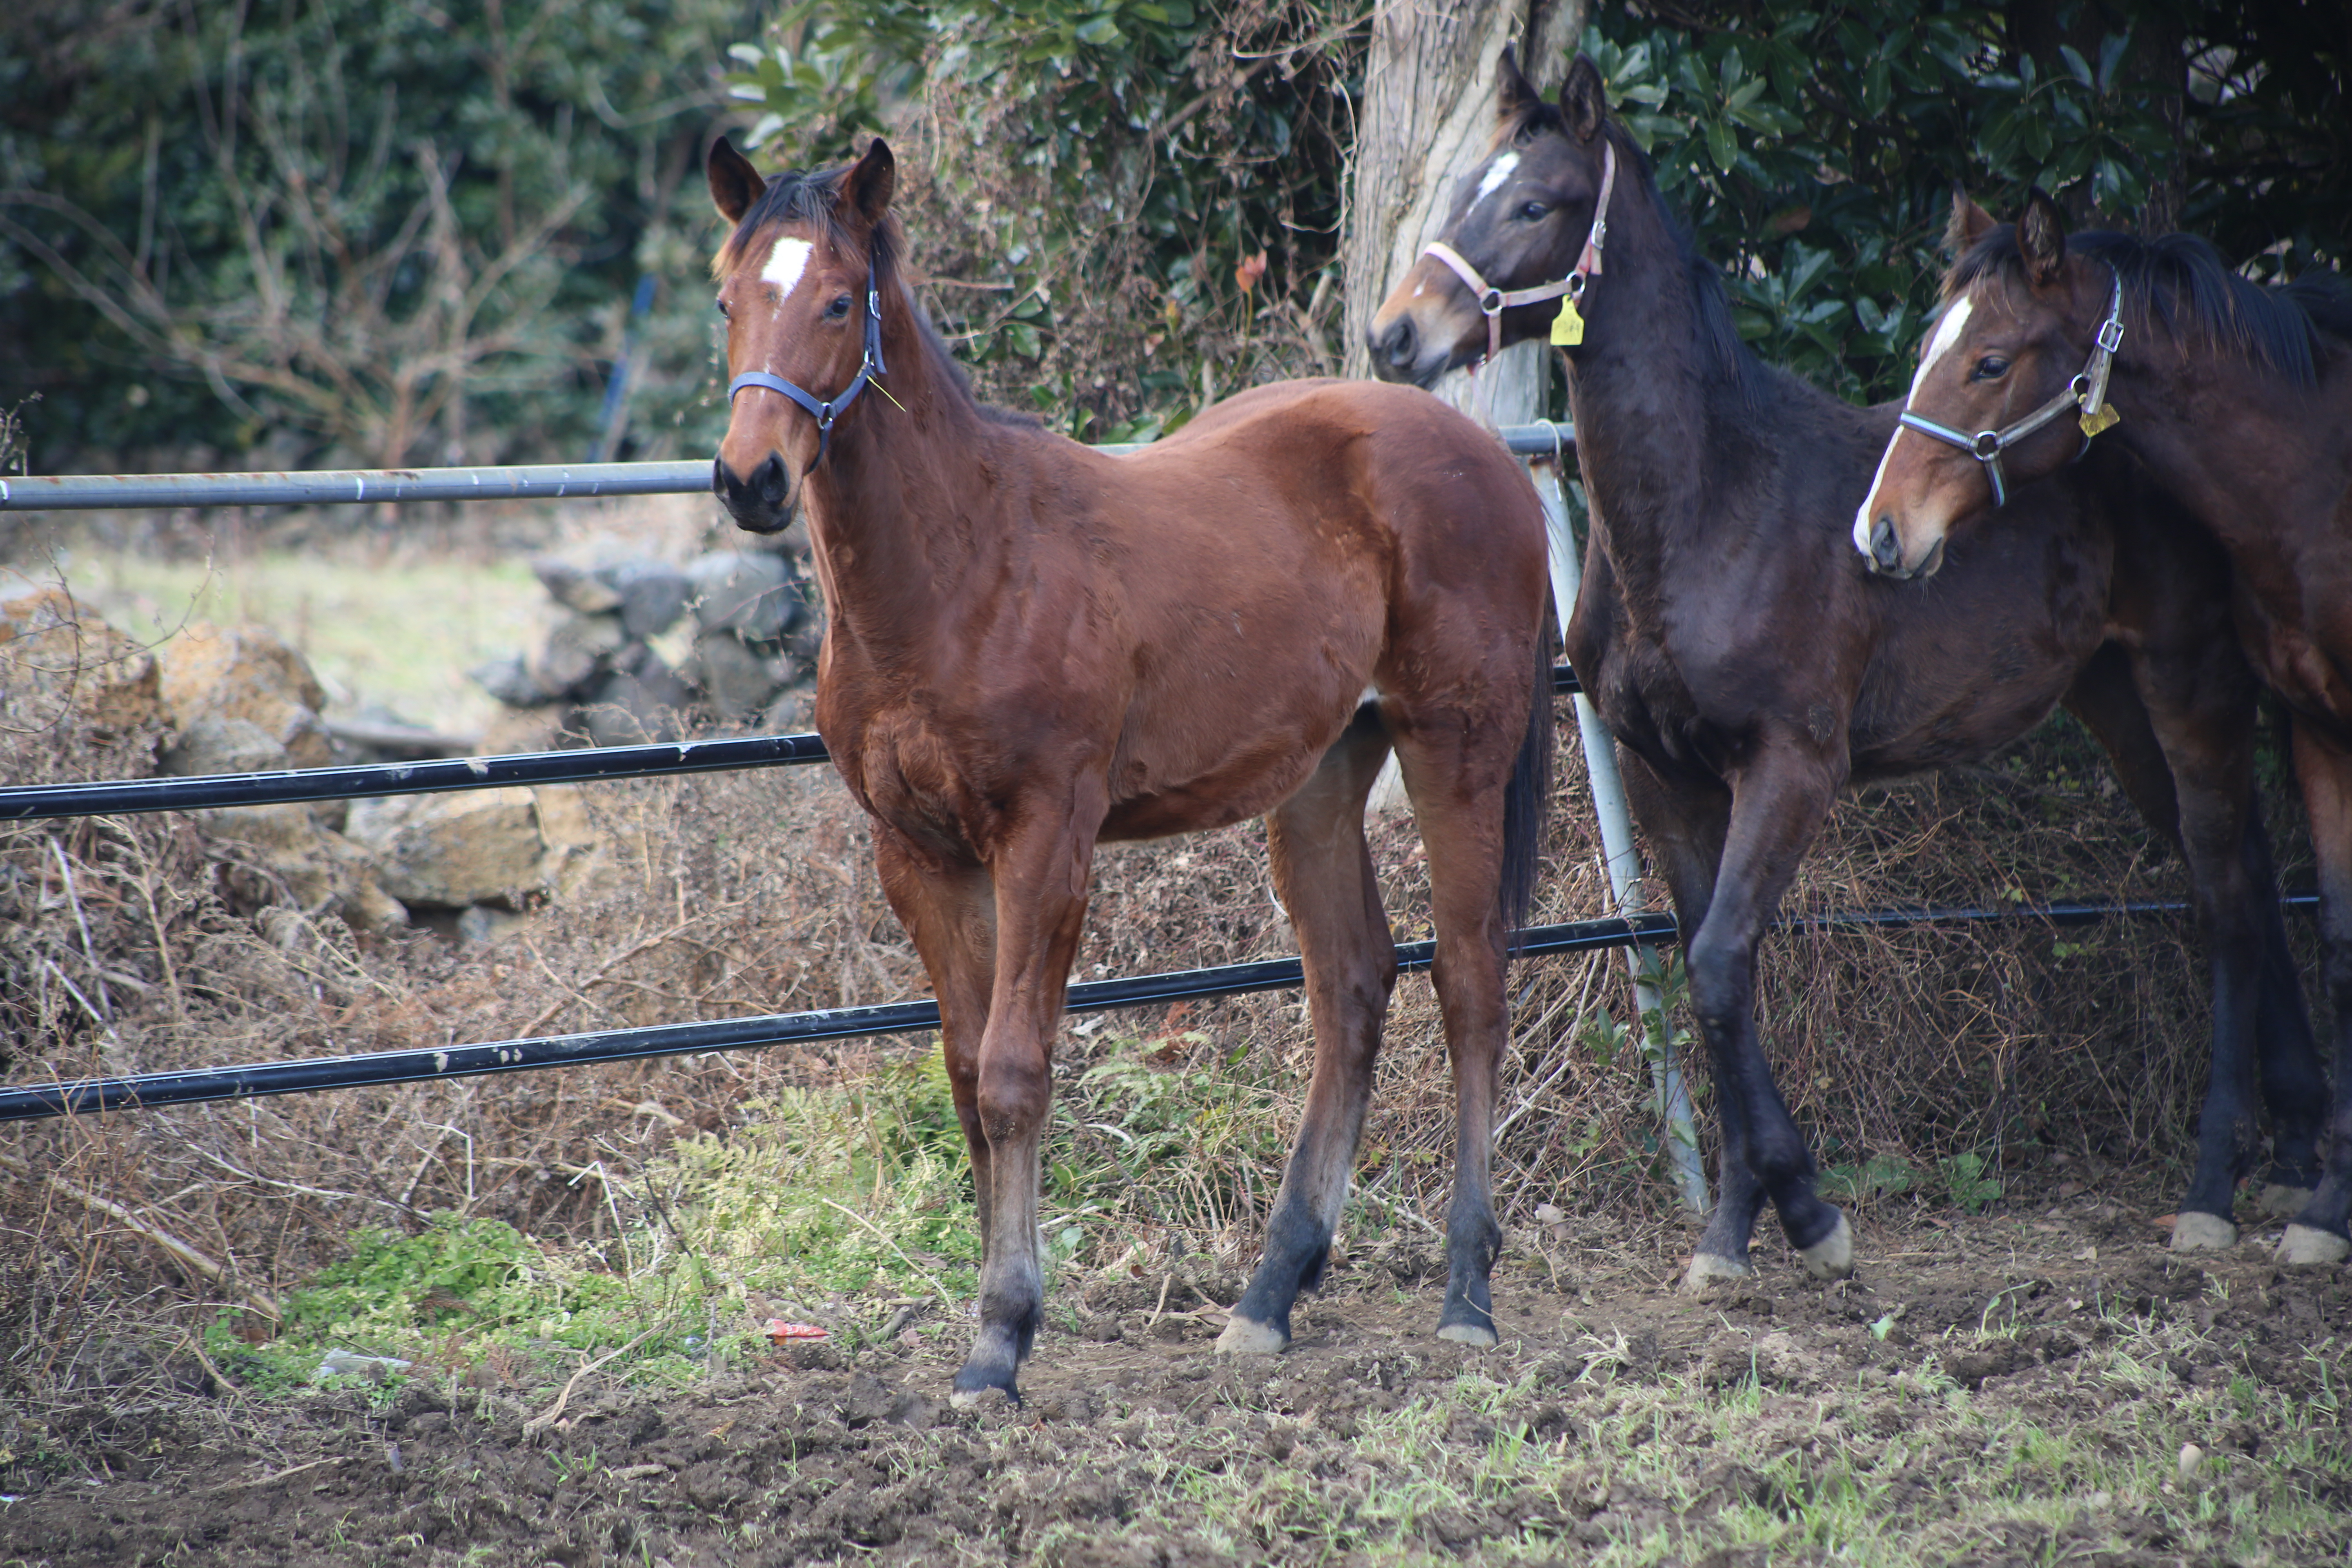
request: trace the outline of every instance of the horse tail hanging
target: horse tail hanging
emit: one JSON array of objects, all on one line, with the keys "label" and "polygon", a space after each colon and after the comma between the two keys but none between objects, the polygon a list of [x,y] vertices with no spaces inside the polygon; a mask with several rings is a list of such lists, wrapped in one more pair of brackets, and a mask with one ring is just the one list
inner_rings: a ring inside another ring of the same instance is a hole
[{"label": "horse tail hanging", "polygon": [[1533,689],[1526,730],[1505,795],[1504,837],[1498,888],[1498,906],[1514,953],[1520,946],[1517,934],[1527,922],[1538,877],[1546,813],[1549,796],[1555,738],[1551,662],[1548,611],[1544,633],[1536,639]]}]

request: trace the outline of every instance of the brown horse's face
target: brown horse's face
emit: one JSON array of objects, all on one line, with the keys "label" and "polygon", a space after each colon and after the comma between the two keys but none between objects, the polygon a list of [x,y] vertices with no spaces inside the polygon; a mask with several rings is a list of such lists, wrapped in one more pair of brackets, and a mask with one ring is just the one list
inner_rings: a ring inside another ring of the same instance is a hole
[{"label": "brown horse's face", "polygon": [[[2103,268],[2057,254],[2038,256],[2028,240],[2024,276],[2005,268],[1982,275],[1967,291],[1950,299],[1922,352],[1906,410],[1967,436],[2002,430],[2061,394],[2084,366],[2107,302]],[[1853,542],[1874,573],[1899,579],[1929,575],[1942,563],[1946,541],[1960,521],[1995,507],[1995,496],[1985,465],[1968,451],[1914,429],[1897,426],[1853,521]],[[2007,488],[2011,492],[2054,471],[2078,455],[2084,437],[2076,417],[2061,417],[1998,453]]]},{"label": "brown horse's face", "polygon": [[[791,383],[822,404],[836,399],[856,381],[865,352],[873,230],[888,201],[889,150],[877,140],[860,161],[836,178],[807,176],[805,200],[748,235],[739,232],[720,254],[718,309],[727,321],[729,380],[755,371]],[[729,426],[714,463],[713,489],[740,528],[758,533],[781,532],[793,518],[803,480],[819,458],[822,435],[817,417],[782,392],[757,385],[742,388],[731,397]],[[767,184],[723,138],[709,160],[711,190],[721,215],[738,226],[767,192]],[[855,404],[839,412],[833,440],[862,412]]]},{"label": "brown horse's face", "polygon": [[[1597,70],[1580,56],[1561,91],[1559,115],[1548,111],[1507,50],[1498,63],[1498,141],[1485,161],[1459,182],[1441,239],[1461,255],[1493,287],[1506,291],[1564,279],[1574,266],[1590,229],[1601,183],[1605,99]],[[1430,386],[1447,370],[1474,363],[1489,347],[1486,322],[1468,286],[1445,264],[1424,254],[1416,259],[1373,317],[1367,332],[1374,370],[1381,377]],[[1502,318],[1504,345],[1544,334],[1561,309],[1558,300],[1506,309]]]}]

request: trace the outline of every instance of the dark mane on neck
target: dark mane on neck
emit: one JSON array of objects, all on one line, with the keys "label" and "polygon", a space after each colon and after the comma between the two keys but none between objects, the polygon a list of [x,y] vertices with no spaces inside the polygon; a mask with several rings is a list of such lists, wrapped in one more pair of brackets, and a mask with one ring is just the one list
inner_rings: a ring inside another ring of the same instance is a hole
[{"label": "dark mane on neck", "polygon": [[[723,278],[739,265],[760,234],[773,223],[821,224],[833,245],[850,248],[855,239],[835,215],[841,184],[848,165],[826,171],[781,174],[771,178],[762,195],[751,205],[712,261],[712,275]],[[1033,416],[982,403],[972,395],[968,369],[951,356],[930,316],[908,289],[904,291],[919,334],[947,382],[990,423],[1034,427],[1042,423]],[[899,280],[899,260],[904,249],[903,235],[895,213],[887,213],[873,232],[870,255],[877,287],[887,299]]]},{"label": "dark mane on neck", "polygon": [[[2309,275],[2284,289],[2258,286],[2230,268],[2214,247],[2200,237],[2176,233],[2152,239],[2108,231],[2087,231],[2069,236],[2068,252],[2108,265],[2120,281],[2127,313],[2175,334],[2190,328],[2294,386],[2311,386],[2315,381],[2315,349],[2320,332],[2352,340],[2352,300],[2331,277]],[[2022,287],[2026,275],[2015,225],[2000,224],[1990,230],[1953,264],[1943,287],[1948,299],[1994,275]]]}]

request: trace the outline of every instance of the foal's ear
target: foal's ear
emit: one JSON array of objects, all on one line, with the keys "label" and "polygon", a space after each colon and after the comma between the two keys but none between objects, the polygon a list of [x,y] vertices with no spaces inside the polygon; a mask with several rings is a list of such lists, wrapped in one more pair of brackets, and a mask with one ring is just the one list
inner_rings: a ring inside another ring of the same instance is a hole
[{"label": "foal's ear", "polygon": [[1513,120],[1527,105],[1540,100],[1541,93],[1521,70],[1517,61],[1514,47],[1506,44],[1496,66],[1497,120],[1507,121]]},{"label": "foal's ear", "polygon": [[1559,105],[1567,126],[1580,142],[1589,142],[1600,134],[1607,118],[1608,105],[1605,85],[1599,68],[1588,55],[1578,53],[1560,91]]},{"label": "foal's ear", "polygon": [[1956,258],[1969,251],[1986,234],[1996,226],[1996,220],[1956,183],[1953,192],[1951,211],[1943,239],[1944,250]]},{"label": "foal's ear", "polygon": [[2066,248],[2066,228],[2062,213],[2051,196],[2038,186],[2032,190],[2024,211],[2018,221],[2018,237],[2030,282],[2038,289],[2057,281],[2063,270]]},{"label": "foal's ear", "polygon": [[895,188],[895,158],[886,142],[877,135],[869,144],[866,152],[847,172],[842,183],[842,200],[850,205],[869,226],[879,224],[888,209]]},{"label": "foal's ear", "polygon": [[711,146],[707,164],[709,187],[719,211],[730,225],[739,224],[743,216],[766,190],[766,183],[749,160],[733,147],[730,140],[722,136]]}]

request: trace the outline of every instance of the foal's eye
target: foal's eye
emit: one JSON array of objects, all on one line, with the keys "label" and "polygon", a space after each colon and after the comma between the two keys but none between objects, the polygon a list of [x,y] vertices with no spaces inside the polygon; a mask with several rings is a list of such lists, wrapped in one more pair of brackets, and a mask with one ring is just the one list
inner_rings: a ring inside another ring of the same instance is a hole
[{"label": "foal's eye", "polygon": [[846,294],[843,294],[833,300],[825,310],[825,319],[829,321],[838,321],[846,317],[850,310],[852,303],[851,297]]},{"label": "foal's eye", "polygon": [[728,301],[722,298],[716,301],[719,313],[724,318],[731,318],[731,311]]},{"label": "foal's eye", "polygon": [[1993,380],[2004,375],[2009,368],[2009,363],[2004,357],[1998,355],[1989,355],[1979,361],[1974,370],[1973,378],[1979,380]]},{"label": "foal's eye", "polygon": [[1523,204],[1517,211],[1517,216],[1520,220],[1531,222],[1539,220],[1548,215],[1550,209],[1544,202],[1531,200]]}]

